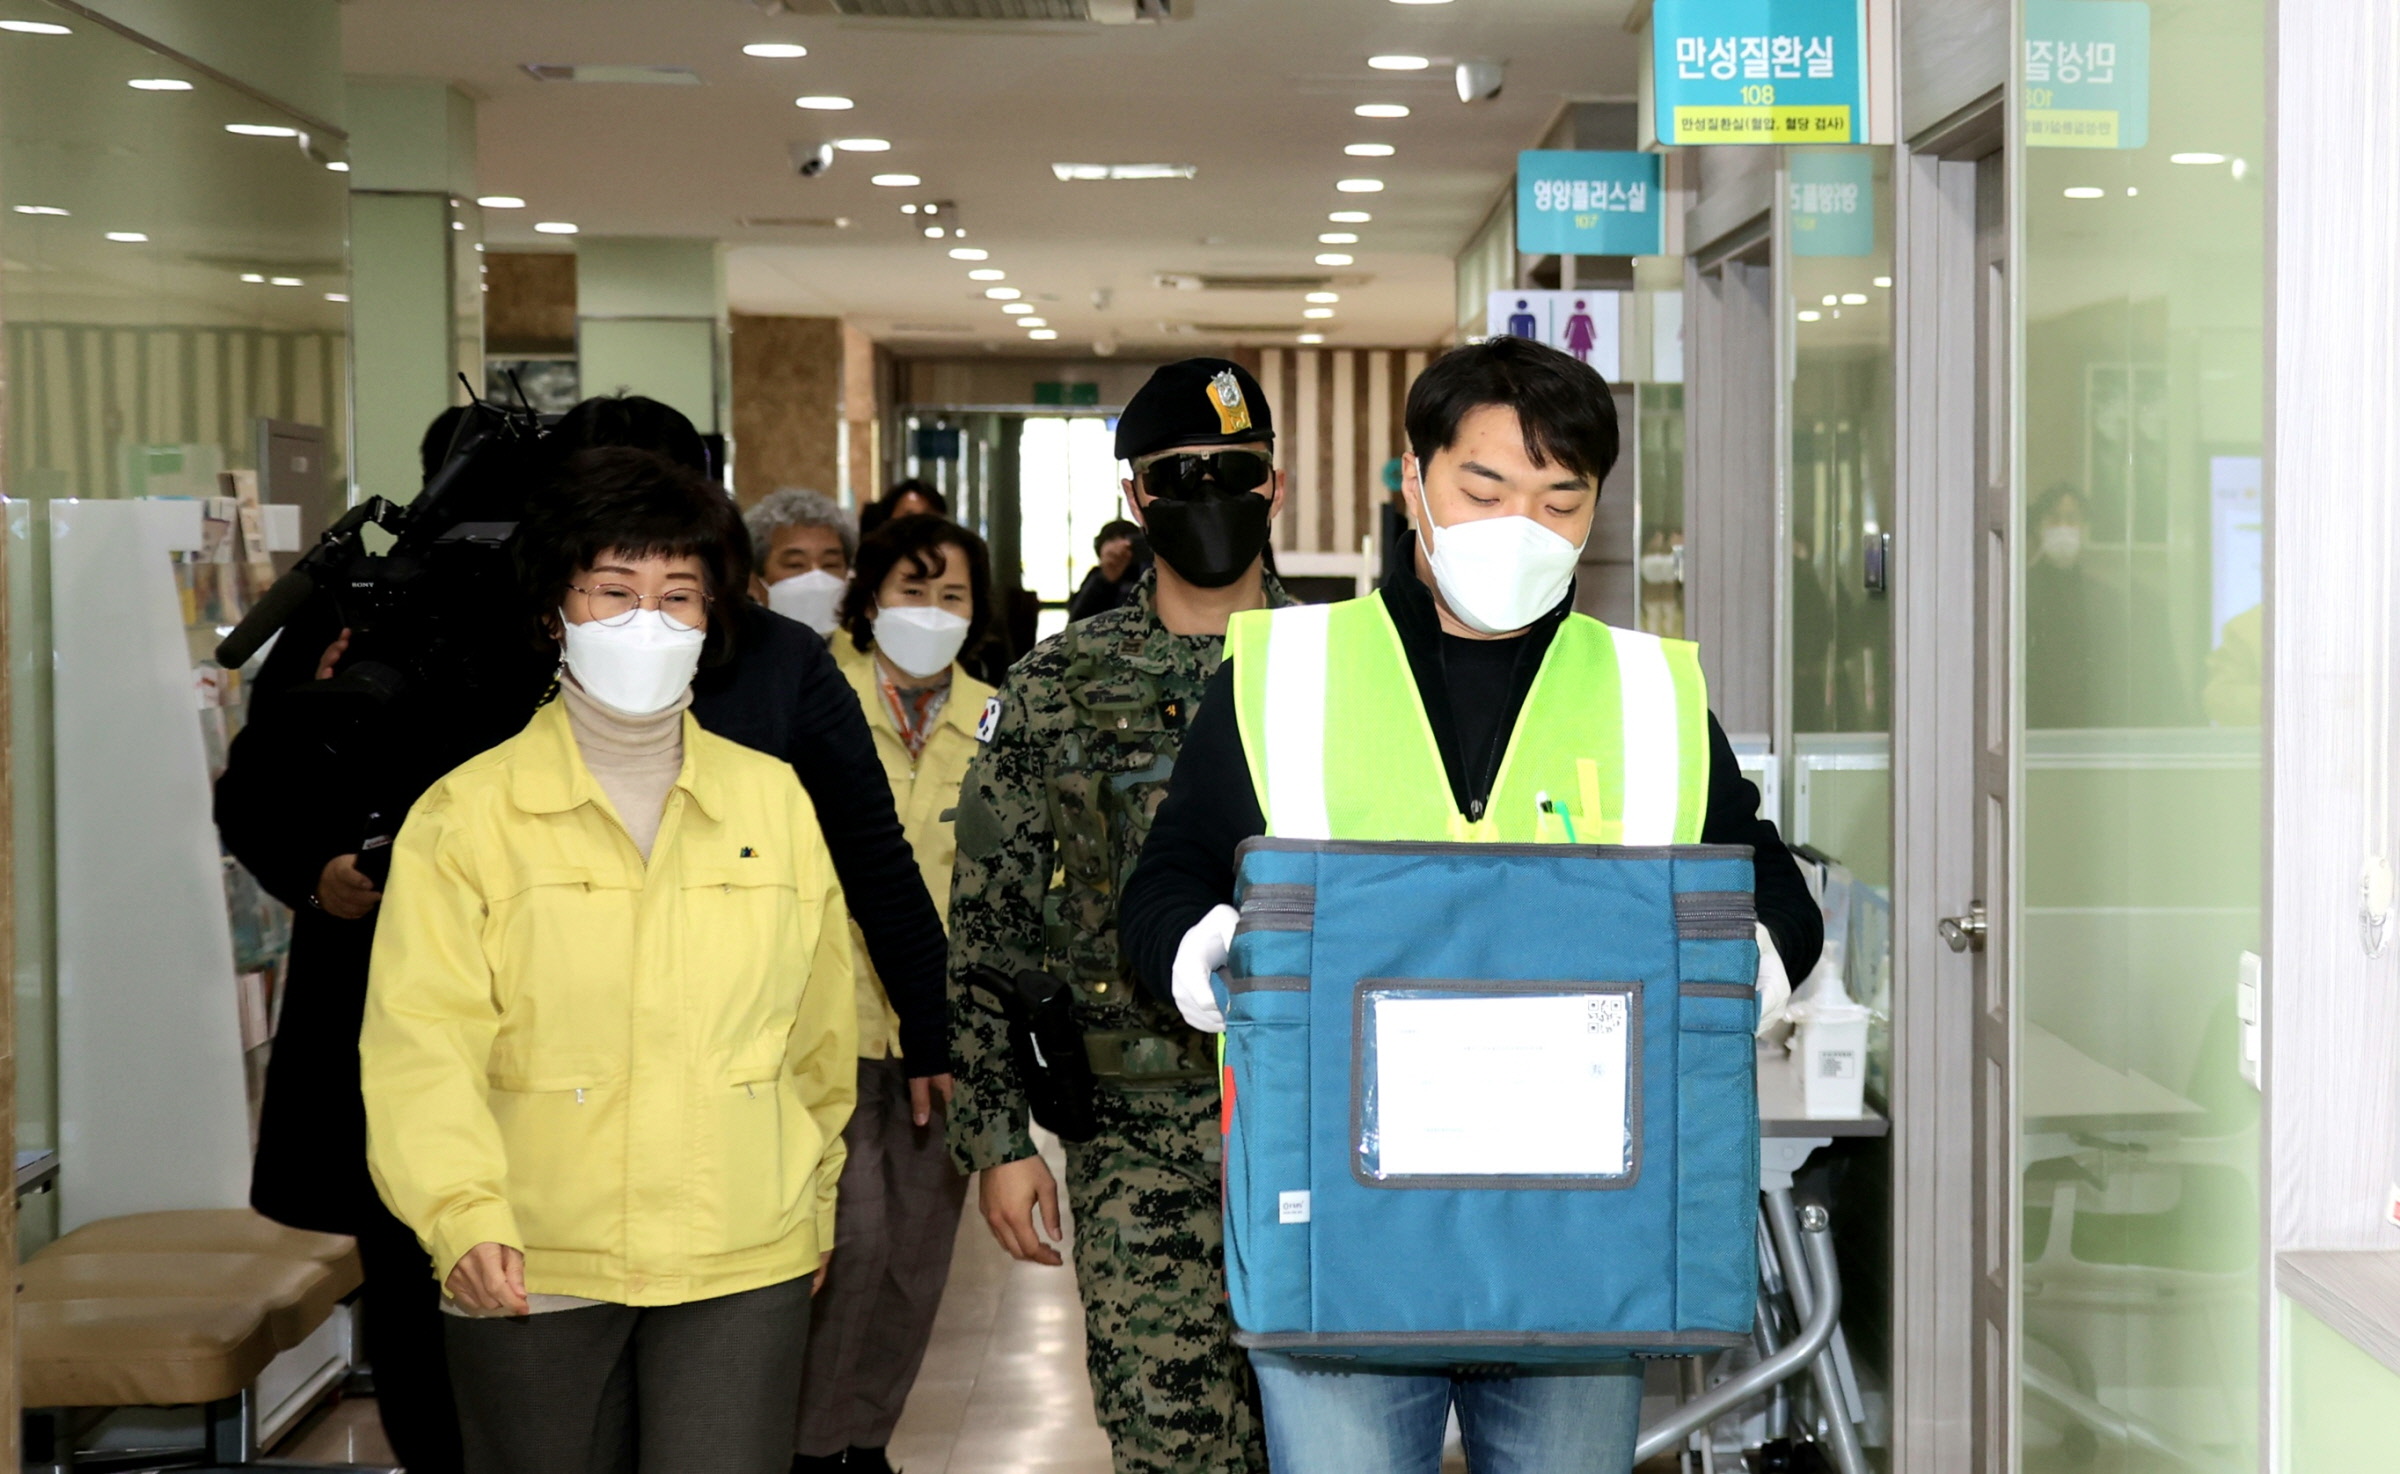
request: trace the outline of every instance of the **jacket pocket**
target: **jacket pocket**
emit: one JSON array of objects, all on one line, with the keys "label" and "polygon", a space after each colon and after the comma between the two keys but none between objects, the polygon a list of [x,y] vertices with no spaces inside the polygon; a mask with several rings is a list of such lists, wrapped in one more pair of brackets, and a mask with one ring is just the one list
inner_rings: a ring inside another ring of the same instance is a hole
[{"label": "jacket pocket", "polygon": [[798,1228],[812,1207],[814,1174],[824,1146],[815,1121],[800,1101],[797,1081],[778,1065],[737,1065],[726,1072],[726,1082],[714,1091],[712,1118],[714,1126],[709,1175],[696,1199],[696,1236],[706,1252],[731,1253],[777,1243]]},{"label": "jacket pocket", "polygon": [[608,1253],[621,1248],[623,1224],[624,1094],[619,1086],[594,1083],[595,1075],[578,1076],[564,1061],[552,1061],[547,1069],[493,1073],[487,1092],[487,1107],[502,1140],[508,1165],[503,1192],[529,1249]]}]

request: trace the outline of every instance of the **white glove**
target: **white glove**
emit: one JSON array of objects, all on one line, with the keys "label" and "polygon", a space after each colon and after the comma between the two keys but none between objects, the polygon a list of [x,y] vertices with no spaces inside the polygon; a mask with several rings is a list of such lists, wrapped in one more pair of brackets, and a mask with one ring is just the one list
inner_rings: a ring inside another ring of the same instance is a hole
[{"label": "white glove", "polygon": [[1211,980],[1227,958],[1240,914],[1230,905],[1219,904],[1186,932],[1179,945],[1172,972],[1173,995],[1183,1017],[1193,1028],[1210,1033],[1223,1033],[1226,1026]]},{"label": "white glove", "polygon": [[1760,1006],[1759,1019],[1755,1032],[1761,1035],[1785,1019],[1792,989],[1784,963],[1770,933],[1763,923],[1754,923],[1759,959],[1756,986]]}]

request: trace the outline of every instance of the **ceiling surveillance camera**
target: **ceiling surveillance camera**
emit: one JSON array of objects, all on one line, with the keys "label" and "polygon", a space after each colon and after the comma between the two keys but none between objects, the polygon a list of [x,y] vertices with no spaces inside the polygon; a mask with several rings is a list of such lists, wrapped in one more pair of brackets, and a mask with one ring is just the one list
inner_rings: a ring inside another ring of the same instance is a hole
[{"label": "ceiling surveillance camera", "polygon": [[789,146],[793,166],[800,177],[813,179],[822,175],[830,168],[836,156],[836,150],[830,142],[814,144],[795,142]]},{"label": "ceiling surveillance camera", "polygon": [[1490,100],[1500,95],[1505,80],[1505,62],[1491,59],[1475,59],[1458,63],[1455,70],[1456,90],[1462,103],[1472,103]]}]

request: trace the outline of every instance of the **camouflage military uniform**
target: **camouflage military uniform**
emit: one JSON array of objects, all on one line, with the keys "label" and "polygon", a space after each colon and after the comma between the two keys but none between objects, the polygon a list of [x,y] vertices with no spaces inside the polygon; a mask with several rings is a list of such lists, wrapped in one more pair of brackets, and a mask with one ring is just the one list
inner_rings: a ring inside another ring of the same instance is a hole
[{"label": "camouflage military uniform", "polygon": [[[1078,1015],[1102,1072],[1096,1138],[1067,1150],[1075,1271],[1086,1314],[1089,1378],[1119,1474],[1247,1474],[1267,1468],[1253,1384],[1244,1354],[1233,1345],[1221,1264],[1220,1131],[1213,1051],[1169,1006],[1144,996],[1118,957],[1115,906],[1167,789],[1175,755],[1207,680],[1222,660],[1221,638],[1177,636],[1157,623],[1154,574],[1143,577],[1135,603],[1091,618],[1046,641],[1015,666],[981,729],[986,742],[962,785],[950,922],[955,1099],[949,1114],[949,1143],[962,1169],[977,1170],[1033,1155],[1027,1111],[1000,1022],[972,1003],[956,979],[981,963],[1007,974],[1038,966],[1073,984]],[[1272,604],[1291,602],[1269,575],[1265,591]]]}]

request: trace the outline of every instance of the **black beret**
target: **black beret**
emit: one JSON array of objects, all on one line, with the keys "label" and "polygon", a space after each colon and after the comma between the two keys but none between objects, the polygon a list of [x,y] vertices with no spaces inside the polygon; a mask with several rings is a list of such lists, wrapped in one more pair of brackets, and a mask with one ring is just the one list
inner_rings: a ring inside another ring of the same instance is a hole
[{"label": "black beret", "polygon": [[1173,447],[1248,444],[1274,441],[1270,409],[1254,377],[1237,363],[1217,358],[1193,358],[1159,368],[1126,406],[1117,423],[1114,446],[1116,458],[1128,461]]}]

